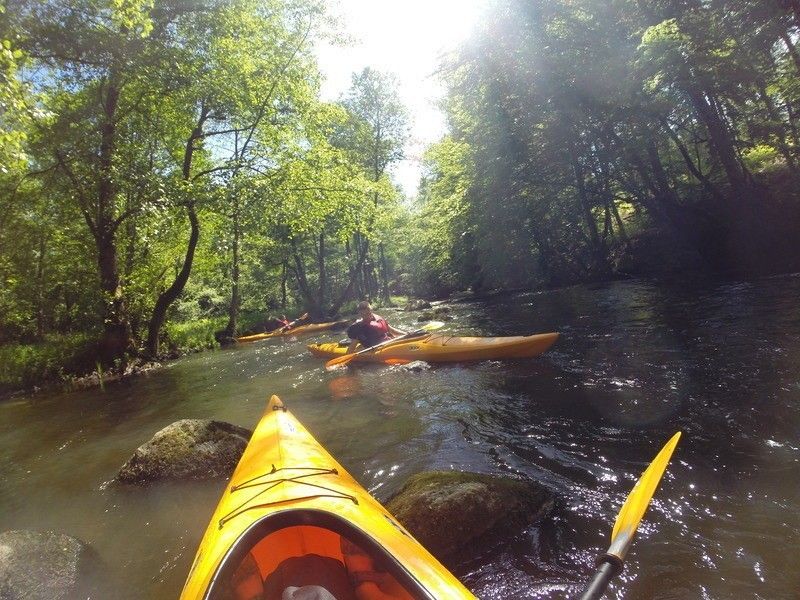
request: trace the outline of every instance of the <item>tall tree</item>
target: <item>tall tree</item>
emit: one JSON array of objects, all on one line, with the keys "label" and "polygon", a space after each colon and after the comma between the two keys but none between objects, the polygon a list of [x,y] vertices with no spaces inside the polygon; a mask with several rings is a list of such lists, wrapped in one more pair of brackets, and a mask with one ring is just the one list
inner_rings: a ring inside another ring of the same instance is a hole
[{"label": "tall tree", "polygon": [[[356,154],[373,181],[377,184],[386,174],[388,167],[404,158],[404,146],[408,138],[408,115],[398,96],[397,82],[394,77],[367,67],[361,72],[353,75],[351,88],[341,101],[352,117],[342,141],[351,152]],[[359,234],[354,238],[354,243],[363,262],[361,273],[363,292],[371,296],[379,295],[387,302],[389,298],[388,281],[388,268],[383,240],[378,241],[378,266],[380,281],[378,289],[374,263],[370,254],[370,239]],[[376,190],[373,195],[374,204],[379,214],[381,197]]]}]

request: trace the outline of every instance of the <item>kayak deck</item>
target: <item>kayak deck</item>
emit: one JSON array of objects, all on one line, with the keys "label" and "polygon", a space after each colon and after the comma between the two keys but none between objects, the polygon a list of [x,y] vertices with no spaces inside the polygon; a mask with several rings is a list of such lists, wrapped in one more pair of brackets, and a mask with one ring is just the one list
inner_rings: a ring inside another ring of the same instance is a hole
[{"label": "kayak deck", "polygon": [[242,343],[247,343],[259,341],[265,339],[311,333],[319,331],[331,329],[345,322],[338,321],[337,322],[319,323],[298,326],[286,331],[279,329],[273,332],[263,333],[240,337],[236,338],[237,342]]},{"label": "kayak deck", "polygon": [[181,596],[183,600],[247,598],[281,599],[283,592],[291,586],[321,585],[339,600],[367,600],[374,598],[405,600],[420,598],[462,599],[474,597],[373,498],[344,469],[285,408],[279,399],[273,396],[240,461],[206,531]]},{"label": "kayak deck", "polygon": [[[381,362],[391,359],[410,361],[417,360],[432,362],[460,362],[478,360],[528,358],[538,356],[550,348],[560,336],[557,332],[523,336],[489,337],[463,337],[444,334],[436,334],[404,340],[381,349],[355,357],[354,361],[369,362]],[[315,356],[328,359],[342,356],[347,353],[347,347],[334,343],[308,344],[309,351]]]}]

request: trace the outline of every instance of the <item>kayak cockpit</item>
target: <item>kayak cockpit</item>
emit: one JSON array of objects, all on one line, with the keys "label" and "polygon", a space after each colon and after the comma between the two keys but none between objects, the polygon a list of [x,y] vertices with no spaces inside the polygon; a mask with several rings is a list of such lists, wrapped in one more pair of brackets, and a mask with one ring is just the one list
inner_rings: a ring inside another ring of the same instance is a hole
[{"label": "kayak cockpit", "polygon": [[206,593],[207,600],[316,600],[405,600],[428,599],[433,598],[401,563],[372,538],[341,517],[319,510],[292,509],[275,513],[253,524],[237,541],[222,561]]}]

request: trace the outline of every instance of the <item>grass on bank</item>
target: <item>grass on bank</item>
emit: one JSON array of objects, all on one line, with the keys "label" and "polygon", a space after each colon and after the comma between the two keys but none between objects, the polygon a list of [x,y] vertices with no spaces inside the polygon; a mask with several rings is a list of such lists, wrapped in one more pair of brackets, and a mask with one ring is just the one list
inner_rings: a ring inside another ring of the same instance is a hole
[{"label": "grass on bank", "polygon": [[[11,343],[0,345],[0,394],[34,387],[50,382],[64,381],[72,377],[79,377],[91,374],[98,368],[98,334],[86,333],[48,334],[43,341],[32,343]],[[162,350],[171,353],[196,352],[219,347],[214,333],[225,328],[229,319],[225,316],[194,319],[181,322],[168,322],[165,327],[165,334],[162,341]],[[242,312],[239,323],[239,331],[243,332],[265,321],[265,314],[260,312]],[[407,298],[392,296],[393,304],[402,306]],[[299,313],[299,309],[287,311],[291,314]],[[355,313],[355,301],[350,312]]]},{"label": "grass on bank", "polygon": [[0,393],[20,389],[29,388],[47,381],[62,380],[71,375],[84,375],[96,369],[97,343],[97,335],[83,333],[75,334],[55,334],[46,336],[43,341],[32,344],[11,343],[0,346]]}]

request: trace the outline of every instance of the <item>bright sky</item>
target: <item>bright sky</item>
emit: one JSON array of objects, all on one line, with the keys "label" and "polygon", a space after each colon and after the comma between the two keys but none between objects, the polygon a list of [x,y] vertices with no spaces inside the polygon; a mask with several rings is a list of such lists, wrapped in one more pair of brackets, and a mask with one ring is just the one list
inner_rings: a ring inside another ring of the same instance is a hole
[{"label": "bright sky", "polygon": [[443,96],[444,91],[434,74],[441,54],[455,47],[466,38],[488,0],[338,0],[329,4],[331,13],[340,17],[343,30],[353,38],[353,43],[346,47],[335,47],[324,43],[318,50],[319,65],[325,78],[322,88],[323,100],[337,100],[350,86],[352,74],[368,66],[383,72],[393,73],[399,79],[399,93],[411,116],[411,139],[405,150],[408,158],[393,169],[394,177],[409,197],[415,195],[421,172],[421,156],[426,146],[442,137],[446,130],[445,117],[434,103]]}]

